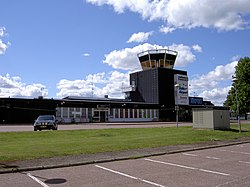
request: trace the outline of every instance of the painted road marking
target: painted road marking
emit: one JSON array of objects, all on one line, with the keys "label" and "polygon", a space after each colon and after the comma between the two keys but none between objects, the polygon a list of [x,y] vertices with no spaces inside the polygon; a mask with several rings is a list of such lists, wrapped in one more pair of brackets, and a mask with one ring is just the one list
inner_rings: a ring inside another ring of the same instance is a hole
[{"label": "painted road marking", "polygon": [[29,173],[26,174],[26,175],[38,183],[42,186],[45,187],[50,187],[44,183]]},{"label": "painted road marking", "polygon": [[215,157],[206,156],[206,158],[210,159],[219,160],[221,158]]},{"label": "painted road marking", "polygon": [[220,172],[209,170],[197,168],[183,165],[176,164],[174,163],[164,162],[156,160],[148,159],[144,159],[144,160],[152,162],[157,163],[168,165],[182,168],[188,169],[201,171],[214,174],[226,176],[229,176],[230,174]]},{"label": "painted road marking", "polygon": [[238,161],[241,163],[250,164],[250,162],[242,161]]},{"label": "painted road marking", "polygon": [[250,153],[248,152],[246,152],[234,151],[221,149],[220,151],[228,152],[235,153],[243,154],[250,155]]},{"label": "painted road marking", "polygon": [[245,147],[242,145],[235,145],[238,147]]},{"label": "painted road marking", "polygon": [[[186,156],[198,157],[199,155],[187,153],[181,153]],[[207,156],[204,158],[210,159],[212,159],[217,160],[221,158]],[[201,156],[200,155],[200,157],[201,157]]]},{"label": "painted road marking", "polygon": [[197,156],[199,155],[187,153],[182,153],[183,155],[196,157]]},{"label": "painted road marking", "polygon": [[104,170],[117,174],[127,177],[132,179],[141,181],[142,182],[156,186],[162,187],[166,187],[164,186],[159,184],[146,180],[145,180],[141,178],[136,177],[120,172],[104,167],[103,167],[99,165],[94,165],[97,167]]}]

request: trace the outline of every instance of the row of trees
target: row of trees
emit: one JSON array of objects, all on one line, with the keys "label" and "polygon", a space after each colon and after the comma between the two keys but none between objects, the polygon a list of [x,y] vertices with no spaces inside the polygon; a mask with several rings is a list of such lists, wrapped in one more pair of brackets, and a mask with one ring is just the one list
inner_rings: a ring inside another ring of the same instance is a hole
[{"label": "row of trees", "polygon": [[[233,81],[232,86],[227,96],[227,98],[225,102],[224,101],[224,106],[229,106],[233,111],[237,111],[237,102],[236,97],[238,100],[239,114],[245,114],[245,118],[247,118],[247,113],[250,112],[250,59],[249,57],[245,57],[240,59],[236,67],[235,68],[235,74],[233,78]],[[237,97],[236,96],[237,93]]]}]

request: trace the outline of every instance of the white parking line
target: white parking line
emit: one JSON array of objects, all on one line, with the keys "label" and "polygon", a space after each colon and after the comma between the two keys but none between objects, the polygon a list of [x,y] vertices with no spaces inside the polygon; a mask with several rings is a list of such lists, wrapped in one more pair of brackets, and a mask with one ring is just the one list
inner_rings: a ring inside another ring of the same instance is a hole
[{"label": "white parking line", "polygon": [[38,183],[42,186],[45,187],[50,187],[35,177],[33,176],[29,173],[27,173],[28,178],[29,177]]},{"label": "white parking line", "polygon": [[153,186],[166,187],[164,186],[159,184],[146,180],[132,176],[127,174],[116,171],[108,168],[97,165],[94,165],[97,167],[110,172],[124,176],[132,179],[137,180],[144,182],[148,184],[155,185]]},{"label": "white parking line", "polygon": [[250,164],[250,162],[243,161],[239,161],[239,162],[247,164]]},{"label": "white parking line", "polygon": [[196,157],[197,156],[199,155],[187,153],[182,153],[183,155]]},{"label": "white parking line", "polygon": [[238,147],[245,147],[242,145],[235,145]]},{"label": "white parking line", "polygon": [[209,173],[217,174],[218,175],[229,176],[230,174],[220,172],[209,170],[197,168],[183,165],[181,165],[173,163],[159,161],[150,159],[144,159],[144,160],[152,162],[157,163],[168,165],[174,166],[177,167],[185,168],[186,169],[197,170]]},{"label": "white parking line", "polygon": [[206,156],[206,158],[210,159],[219,160],[221,158],[215,157]]},{"label": "white parking line", "polygon": [[235,153],[243,154],[250,155],[250,153],[248,152],[246,152],[234,151],[221,149],[220,151],[228,152]]},{"label": "white parking line", "polygon": [[[186,156],[198,157],[199,155],[187,153],[181,153]],[[221,158],[207,156],[204,158],[211,159],[217,160]]]}]

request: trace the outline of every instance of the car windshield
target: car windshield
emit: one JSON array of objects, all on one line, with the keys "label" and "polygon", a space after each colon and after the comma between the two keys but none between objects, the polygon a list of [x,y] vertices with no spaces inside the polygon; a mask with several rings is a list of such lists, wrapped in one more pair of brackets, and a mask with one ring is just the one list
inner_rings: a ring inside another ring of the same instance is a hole
[{"label": "car windshield", "polygon": [[54,117],[52,116],[40,116],[39,115],[38,120],[54,120]]}]

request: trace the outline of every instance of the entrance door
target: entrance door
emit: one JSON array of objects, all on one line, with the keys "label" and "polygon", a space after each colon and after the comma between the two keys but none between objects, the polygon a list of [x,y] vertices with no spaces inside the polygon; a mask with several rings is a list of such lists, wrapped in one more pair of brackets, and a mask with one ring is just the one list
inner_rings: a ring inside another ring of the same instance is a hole
[{"label": "entrance door", "polygon": [[108,110],[101,110],[95,109],[93,118],[93,122],[106,122],[108,115]]},{"label": "entrance door", "polygon": [[108,112],[104,111],[100,111],[100,122],[106,122],[106,113]]}]

